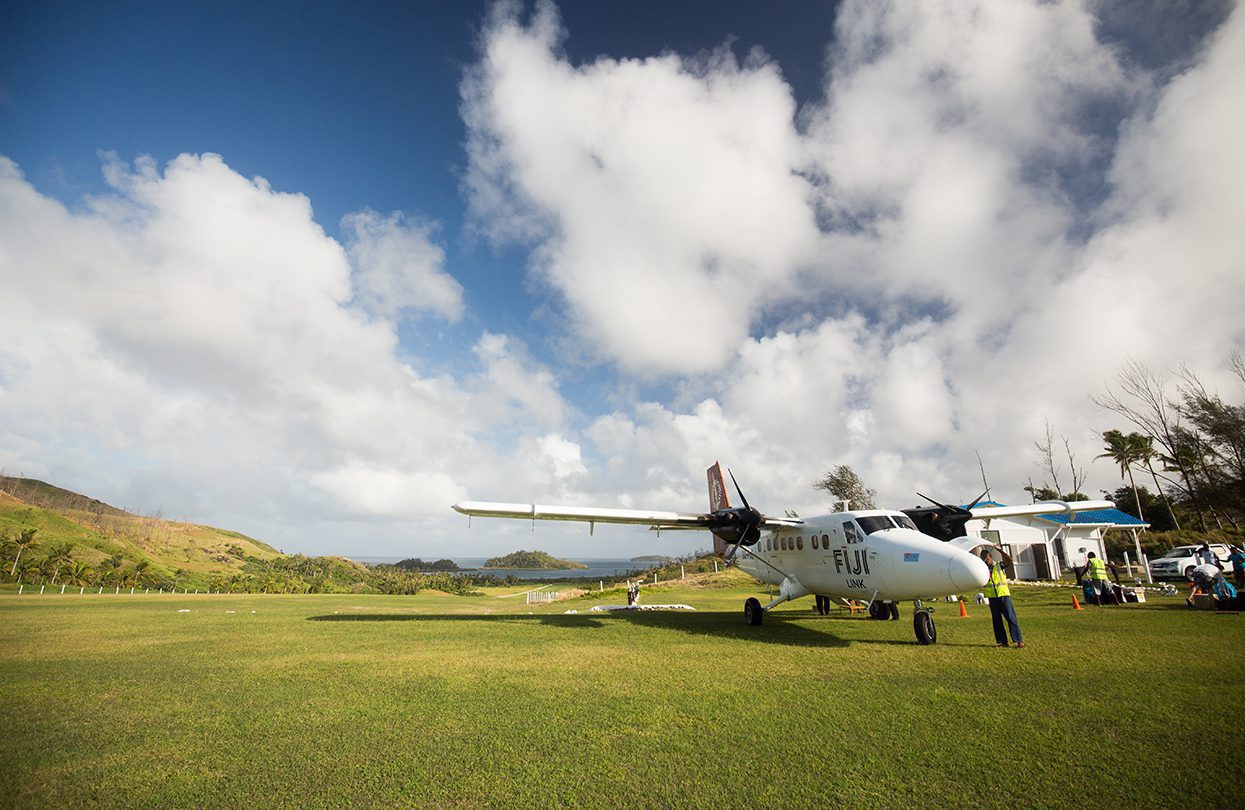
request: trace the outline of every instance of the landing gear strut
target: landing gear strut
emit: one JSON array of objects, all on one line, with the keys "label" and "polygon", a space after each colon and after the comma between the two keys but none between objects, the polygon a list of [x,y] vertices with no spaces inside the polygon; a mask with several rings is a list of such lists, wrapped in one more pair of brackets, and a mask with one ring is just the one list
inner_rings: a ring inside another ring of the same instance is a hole
[{"label": "landing gear strut", "polygon": [[932,616],[933,608],[924,606],[920,600],[915,600],[914,629],[917,640],[921,645],[928,645],[936,643],[937,637],[936,627]]}]

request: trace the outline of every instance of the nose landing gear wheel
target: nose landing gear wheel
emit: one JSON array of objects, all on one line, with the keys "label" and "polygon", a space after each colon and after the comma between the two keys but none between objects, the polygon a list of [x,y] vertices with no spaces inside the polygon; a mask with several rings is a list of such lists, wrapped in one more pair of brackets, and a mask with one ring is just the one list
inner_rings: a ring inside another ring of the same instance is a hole
[{"label": "nose landing gear wheel", "polygon": [[875,600],[869,606],[868,611],[870,618],[874,620],[885,620],[889,618],[889,607],[881,601]]},{"label": "nose landing gear wheel", "polygon": [[918,642],[923,645],[935,644],[937,638],[937,634],[935,625],[931,615],[927,612],[923,611],[917,611],[914,616],[914,629]]},{"label": "nose landing gear wheel", "polygon": [[755,626],[761,625],[764,617],[764,611],[759,601],[755,598],[749,598],[745,601],[744,610],[745,620],[748,625]]}]

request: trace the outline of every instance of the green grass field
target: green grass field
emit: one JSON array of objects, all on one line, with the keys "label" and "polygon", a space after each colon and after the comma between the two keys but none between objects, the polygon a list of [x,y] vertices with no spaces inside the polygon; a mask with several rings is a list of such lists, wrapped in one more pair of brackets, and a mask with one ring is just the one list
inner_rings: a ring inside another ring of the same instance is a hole
[{"label": "green grass field", "polygon": [[563,615],[594,604],[587,598],[528,609],[521,598],[418,596],[0,596],[0,804],[7,806],[468,806],[512,804],[614,806],[1240,806],[1243,801],[1239,712],[1245,695],[1245,617],[1187,611],[1179,598],[1155,598],[1146,604],[1072,612],[1068,590],[1017,589],[1016,601],[1028,648],[995,650],[987,609],[973,605],[963,620],[954,605],[938,604],[939,644],[921,648],[913,640],[909,609],[897,623],[812,615],[810,599],[774,611],[759,629],[743,624],[740,607],[751,587],[703,588],[675,585],[645,591],[645,602],[688,602],[697,613]]}]

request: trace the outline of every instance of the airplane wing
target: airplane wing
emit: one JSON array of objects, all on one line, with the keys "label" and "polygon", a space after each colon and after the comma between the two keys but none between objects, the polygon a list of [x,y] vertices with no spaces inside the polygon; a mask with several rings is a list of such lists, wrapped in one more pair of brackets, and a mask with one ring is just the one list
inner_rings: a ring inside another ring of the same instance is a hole
[{"label": "airplane wing", "polygon": [[[453,505],[454,511],[471,516],[539,520],[546,520],[643,525],[665,530],[682,529],[713,529],[713,513],[688,513],[669,511],[643,510],[470,501],[464,501]],[[797,527],[803,525],[803,521],[789,518],[771,518],[762,516],[760,526],[763,530],[784,527]]]},{"label": "airplane wing", "polygon": [[988,520],[994,518],[1036,516],[1052,514],[1068,514],[1073,515],[1079,512],[1114,508],[1115,504],[1111,501],[1100,500],[1096,501],[1046,501],[1027,505],[978,507],[971,509],[972,518]]}]

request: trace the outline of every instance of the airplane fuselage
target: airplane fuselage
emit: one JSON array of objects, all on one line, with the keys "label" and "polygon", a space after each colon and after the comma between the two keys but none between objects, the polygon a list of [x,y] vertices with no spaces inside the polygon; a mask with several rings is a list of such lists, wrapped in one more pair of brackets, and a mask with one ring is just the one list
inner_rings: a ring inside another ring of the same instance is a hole
[{"label": "airplane fuselage", "polygon": [[893,602],[974,591],[986,582],[989,573],[984,563],[972,554],[919,532],[903,513],[886,509],[837,513],[805,519],[803,527],[764,532],[759,542],[738,557],[739,567],[759,579],[791,590],[794,599],[802,592],[866,600],[876,598]]}]

